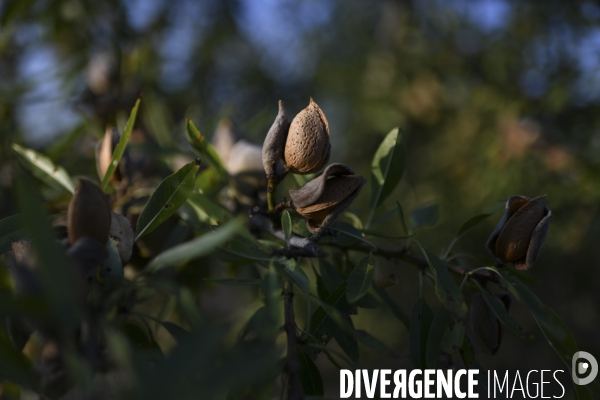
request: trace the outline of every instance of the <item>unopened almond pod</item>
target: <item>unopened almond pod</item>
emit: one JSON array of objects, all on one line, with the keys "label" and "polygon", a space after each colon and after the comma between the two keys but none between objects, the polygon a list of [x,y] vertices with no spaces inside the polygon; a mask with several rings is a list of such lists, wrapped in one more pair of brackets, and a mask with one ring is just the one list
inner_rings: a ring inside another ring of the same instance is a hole
[{"label": "unopened almond pod", "polygon": [[532,266],[539,254],[547,232],[552,212],[547,206],[545,196],[541,196],[533,199],[522,196],[514,196],[508,199],[504,215],[492,233],[487,243],[488,250],[501,262],[513,262],[519,270],[526,270]]},{"label": "unopened almond pod", "polygon": [[311,97],[308,107],[303,110],[295,117],[291,123],[285,144],[284,155],[284,160],[287,167],[293,172],[301,174],[307,174],[317,172],[326,164],[329,159],[331,147],[329,137],[330,135],[328,122],[323,112]]},{"label": "unopened almond pod", "polygon": [[86,179],[80,179],[75,194],[69,204],[67,216],[67,225],[69,242],[72,244],[78,239],[85,236],[94,238],[104,245],[108,239],[111,222],[111,210],[106,197],[98,185]]},{"label": "unopened almond pod", "polygon": [[[472,298],[469,307],[469,313],[468,320],[470,329],[474,336],[474,340],[483,354],[492,355],[498,351],[503,337],[503,328],[501,323],[497,318],[490,306],[486,302],[482,294],[477,292]],[[501,299],[494,297],[494,301],[500,301]]]},{"label": "unopened almond pod", "polygon": [[267,178],[272,178],[276,176],[277,170],[277,165],[282,158],[286,143],[286,139],[288,135],[290,124],[287,119],[287,116],[284,107],[283,101],[279,100],[279,109],[277,117],[268,132],[262,147],[262,162]]},{"label": "unopened almond pod", "polygon": [[131,257],[133,245],[133,240],[134,238],[132,229],[127,218],[120,214],[112,212],[111,217],[111,223],[109,235],[114,242],[119,254],[119,257],[123,265],[127,263]]}]

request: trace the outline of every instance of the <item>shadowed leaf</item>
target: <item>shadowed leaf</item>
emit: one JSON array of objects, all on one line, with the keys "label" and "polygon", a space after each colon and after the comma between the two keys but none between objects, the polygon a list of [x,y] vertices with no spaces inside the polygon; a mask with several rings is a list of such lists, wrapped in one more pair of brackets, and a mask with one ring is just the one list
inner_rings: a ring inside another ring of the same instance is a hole
[{"label": "shadowed leaf", "polygon": [[73,183],[71,178],[63,168],[54,164],[50,159],[42,154],[30,149],[20,146],[17,144],[13,144],[12,149],[18,156],[23,165],[33,173],[33,175],[55,189],[66,191],[73,194],[75,190],[75,186]]},{"label": "shadowed leaf", "polygon": [[106,191],[110,179],[117,167],[125,151],[130,136],[133,130],[141,100],[141,98],[138,98],[131,112],[124,129],[121,135],[118,143],[113,152],[110,163],[102,180],[102,185],[101,183],[102,190]]},{"label": "shadowed leaf", "polygon": [[199,159],[187,164],[161,182],[148,201],[138,219],[136,228],[137,234],[136,241],[145,234],[149,233],[177,211],[187,200],[191,193],[194,186],[194,181],[195,175],[200,165]]},{"label": "shadowed leaf", "polygon": [[369,223],[374,212],[392,192],[400,181],[404,172],[406,156],[406,141],[404,133],[397,127],[387,134],[377,150],[372,161],[371,170],[371,177],[370,212]]}]

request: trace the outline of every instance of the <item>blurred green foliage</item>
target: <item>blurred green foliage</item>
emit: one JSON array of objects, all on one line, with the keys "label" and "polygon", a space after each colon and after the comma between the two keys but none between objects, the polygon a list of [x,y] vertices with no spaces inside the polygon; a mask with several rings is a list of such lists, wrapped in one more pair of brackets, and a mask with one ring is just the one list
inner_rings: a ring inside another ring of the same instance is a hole
[{"label": "blurred green foliage", "polygon": [[[109,125],[122,131],[137,97],[142,96],[137,125],[129,141],[130,162],[143,172],[131,178],[135,188],[123,194],[116,184],[113,189],[132,214],[139,215],[153,189],[195,156],[186,139],[186,128],[197,138],[222,128],[224,117],[249,141],[260,145],[277,111],[277,101],[282,98],[293,115],[315,97],[331,123],[332,162],[343,162],[369,178],[374,154],[392,127],[400,126],[405,134],[406,155],[402,180],[371,217],[368,187],[356,200],[342,222],[355,225],[345,230],[340,245],[364,228],[393,237],[410,235],[398,217],[398,205],[417,230],[414,238],[398,241],[365,234],[360,240],[390,246],[414,240],[463,267],[486,266],[484,243],[498,215],[465,222],[515,193],[533,197],[545,194],[554,215],[544,249],[534,268],[519,278],[531,285],[531,290],[567,323],[581,349],[600,355],[597,337],[600,324],[600,247],[600,117],[598,113],[600,8],[591,2],[483,0],[421,1],[329,1],[173,0],[141,1],[13,0],[0,3],[0,218],[19,213],[18,193],[31,189],[41,194],[45,209],[34,216],[64,217],[70,194],[38,182],[17,192],[15,181],[22,168],[12,143],[38,151],[73,176],[86,176],[98,181],[94,147]],[[259,242],[229,226],[238,240],[208,256],[178,265],[159,271],[138,312],[151,317],[108,328],[106,342],[123,357],[119,365],[139,372],[145,398],[183,398],[203,387],[209,397],[229,388],[245,388],[260,398],[272,395],[281,355],[277,348],[266,344],[278,333],[263,329],[281,307],[275,283],[256,273],[247,260],[268,266],[272,244]],[[387,305],[363,310],[339,325],[375,336],[361,341],[343,329],[337,333],[335,350],[352,356],[360,345],[360,363],[372,367],[409,368],[409,343],[426,346],[405,324],[419,297],[419,271],[402,262],[381,258],[377,261],[384,275],[394,274],[398,283],[376,297]],[[195,182],[206,196],[192,195],[161,228],[146,235],[135,250],[132,270],[137,273],[158,253],[177,246],[245,208],[224,207],[219,196],[226,180],[215,172],[212,147]],[[334,249],[329,260],[347,274],[342,278],[314,260],[271,267],[301,286],[322,280],[320,307],[298,294],[295,308],[299,326],[318,334],[309,315],[325,318],[327,306],[346,299],[335,279],[344,279],[365,256]],[[563,365],[544,340],[522,341],[508,334],[498,355],[477,357],[486,369],[561,369]],[[304,371],[319,367],[327,395],[337,396],[337,370],[323,357],[301,355]],[[176,348],[159,368],[143,370],[144,360],[130,356],[132,332],[142,338],[149,358]],[[522,305],[513,310],[513,317],[538,339],[543,335]],[[21,367],[5,378],[28,388],[27,360],[11,353]],[[202,371],[192,387],[162,384],[192,371]],[[262,344],[250,346],[236,335],[255,332]],[[71,355],[70,371],[88,372],[77,355]],[[1,287],[8,290],[13,286],[4,268],[0,268]],[[299,186],[289,178],[279,187],[279,195]],[[439,305],[433,290],[424,290],[428,305]],[[241,192],[252,176],[237,182],[231,192]],[[412,312],[437,315],[419,302]],[[30,346],[28,356],[38,359],[41,349]],[[376,350],[380,343],[392,350],[386,357]],[[303,221],[292,219],[295,233],[303,229]],[[197,333],[189,338],[181,324]],[[425,352],[415,356],[425,364]]]}]

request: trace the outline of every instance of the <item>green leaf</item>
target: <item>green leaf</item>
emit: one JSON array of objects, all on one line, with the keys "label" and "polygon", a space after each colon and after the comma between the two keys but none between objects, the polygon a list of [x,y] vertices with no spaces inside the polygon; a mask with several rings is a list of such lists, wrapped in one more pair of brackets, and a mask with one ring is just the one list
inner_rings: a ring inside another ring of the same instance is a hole
[{"label": "green leaf", "polygon": [[113,152],[111,161],[103,178],[101,186],[105,193],[110,179],[117,167],[124,153],[130,136],[133,130],[141,100],[141,98],[138,98],[130,114],[130,116],[121,135],[118,143]]},{"label": "green leaf", "polygon": [[406,235],[410,235],[412,231],[409,228],[406,221],[404,211],[402,206],[400,202],[396,202],[399,216],[401,223],[402,226]]},{"label": "green leaf", "polygon": [[384,289],[375,288],[376,292],[387,306],[395,317],[408,329],[410,330],[410,322],[409,318],[404,311],[400,309],[400,308],[390,297]]},{"label": "green leaf", "polygon": [[281,294],[282,290],[282,286],[279,281],[279,277],[275,267],[275,261],[270,261],[269,268],[263,279],[263,291],[265,295],[265,300],[266,318],[263,322],[261,330],[264,333],[263,338],[269,340],[275,339],[277,337],[279,329],[282,323],[281,318],[282,313],[280,307],[282,298]]},{"label": "green leaf", "polygon": [[487,210],[483,213],[475,216],[471,218],[462,225],[458,230],[457,237],[461,237],[462,236],[480,224],[489,217],[493,215],[505,207],[505,202],[498,202],[493,205]]},{"label": "green leaf", "polygon": [[464,338],[463,343],[459,351],[462,359],[464,363],[467,368],[475,368],[472,363],[476,362],[476,355],[475,350],[469,338],[465,334]]},{"label": "green leaf", "polygon": [[348,302],[352,304],[362,298],[367,292],[373,281],[375,263],[372,253],[367,257],[363,258],[350,274],[347,279],[348,285],[346,294]]},{"label": "green leaf", "polygon": [[0,376],[4,382],[4,379],[34,390],[35,384],[35,379],[33,373],[33,367],[30,360],[20,351],[14,348],[8,335],[5,331],[0,330]]},{"label": "green leaf", "polygon": [[30,149],[21,146],[17,144],[13,143],[12,146],[13,151],[18,155],[22,164],[33,173],[33,175],[55,189],[66,191],[72,194],[75,192],[75,186],[71,178],[63,167],[57,166],[47,157],[42,154]]},{"label": "green leaf", "polygon": [[263,281],[259,279],[234,279],[230,278],[224,279],[217,279],[205,278],[204,281],[220,285],[231,286],[261,286]]},{"label": "green leaf", "polygon": [[492,310],[498,319],[505,325],[518,337],[522,340],[529,340],[532,338],[525,335],[522,328],[518,323],[509,313],[500,299],[488,292],[485,288],[481,287],[475,279],[474,283],[475,282],[479,288],[486,303]]},{"label": "green leaf", "polygon": [[73,328],[78,323],[81,316],[78,308],[74,290],[75,284],[75,278],[71,266],[58,242],[42,204],[41,197],[32,187],[33,186],[27,176],[23,175],[16,178],[16,188],[17,198],[26,231],[31,235],[33,247],[38,264],[42,284],[45,290],[43,294],[54,312],[54,317],[60,321],[61,328],[68,329]]},{"label": "green leaf", "polygon": [[369,309],[375,309],[379,308],[380,304],[378,300],[377,300],[375,296],[367,292],[363,297],[356,302],[356,306],[360,308]]},{"label": "green leaf", "polygon": [[344,329],[336,325],[332,319],[332,324],[333,335],[335,340],[343,351],[353,363],[358,363],[360,356],[358,342],[356,336],[356,331],[354,331],[354,327],[351,319],[349,315],[345,314],[343,318],[348,328],[355,332],[349,332],[349,329]]},{"label": "green leaf", "polygon": [[[571,372],[571,363],[573,355],[578,351],[578,346],[572,334],[562,319],[549,307],[544,305],[530,289],[515,277],[509,275],[506,271],[498,272],[496,269],[507,288],[515,298],[525,306],[532,315],[549,343],[569,370]],[[585,386],[574,385],[578,399],[592,399],[592,395]]]},{"label": "green leaf", "polygon": [[426,367],[433,369],[437,368],[440,352],[443,352],[452,356],[459,351],[463,341],[465,330],[464,323],[456,320],[452,315],[448,309],[441,306],[433,320],[427,342],[426,351]]},{"label": "green leaf", "polygon": [[220,224],[232,218],[231,213],[222,206],[215,202],[205,195],[198,193],[192,193],[187,201],[190,206],[198,218],[198,220],[204,224]]},{"label": "green leaf", "polygon": [[186,136],[188,141],[194,150],[211,168],[216,170],[222,178],[228,175],[220,158],[214,147],[210,143],[201,133],[191,120],[187,119],[186,122]]},{"label": "green leaf", "polygon": [[[341,233],[335,239],[335,243],[340,245],[349,247],[357,241],[357,240],[365,243],[374,250],[377,247],[372,243],[364,238],[362,232],[350,224],[340,221],[336,221],[331,227]],[[325,243],[326,241],[322,241]]]},{"label": "green leaf", "polygon": [[219,247],[220,252],[216,255],[219,260],[233,262],[244,260],[259,261],[271,261],[272,258],[261,243],[252,238],[240,235],[236,235],[236,237],[225,244]]},{"label": "green leaf", "polygon": [[[337,328],[335,323],[329,316],[327,311],[321,306],[312,314],[310,326],[311,330],[310,333],[318,340],[321,345],[325,346],[333,337]],[[347,306],[345,298],[346,287],[346,283],[343,283],[327,297],[323,304],[337,308]],[[318,355],[318,351],[312,351],[308,354],[314,359]]]},{"label": "green leaf", "polygon": [[146,271],[154,271],[171,266],[180,265],[194,259],[200,258],[214,251],[217,247],[222,245],[242,229],[244,221],[242,218],[238,218],[211,232],[207,233],[194,239],[171,248],[161,253],[152,260],[146,267]]},{"label": "green leaf", "polygon": [[281,219],[282,229],[284,233],[285,237],[286,243],[288,243],[292,235],[292,221],[289,213],[286,209],[282,214]]},{"label": "green leaf", "polygon": [[405,135],[398,127],[387,134],[377,150],[372,161],[371,172],[370,216],[366,227],[368,227],[372,218],[374,212],[393,191],[401,179],[404,171],[407,151]]},{"label": "green leaf", "polygon": [[333,293],[337,289],[345,282],[345,280],[338,271],[333,265],[323,258],[319,258],[319,269],[323,283],[329,294]]},{"label": "green leaf", "polygon": [[177,211],[186,201],[191,193],[194,186],[194,177],[200,165],[199,159],[187,164],[161,182],[148,201],[138,219],[136,228],[137,234],[136,241],[145,234],[149,233]]},{"label": "green leaf", "polygon": [[322,378],[318,369],[312,360],[304,351],[300,350],[298,356],[300,364],[300,380],[303,394],[306,396],[323,396],[324,392]]},{"label": "green leaf", "polygon": [[466,221],[459,229],[456,235],[448,247],[445,253],[443,258],[446,258],[449,254],[452,248],[457,241],[467,233],[479,225],[489,217],[505,207],[505,202],[498,202],[490,207],[483,213],[475,216]]},{"label": "green leaf", "polygon": [[419,228],[433,226],[438,222],[439,216],[439,206],[436,204],[431,204],[416,209],[412,212],[410,218],[412,230],[413,231]]},{"label": "green leaf", "polygon": [[424,369],[426,365],[426,352],[428,339],[433,319],[433,314],[429,306],[425,303],[423,299],[419,299],[413,308],[412,317],[410,325],[409,341],[410,347],[410,354],[413,366],[416,368]]},{"label": "green leaf", "polygon": [[467,307],[462,294],[449,272],[446,265],[432,252],[420,246],[428,264],[430,266],[436,282],[436,292],[446,308],[453,313],[460,319],[465,318],[467,314]]},{"label": "green leaf", "polygon": [[374,350],[378,352],[392,355],[394,354],[388,346],[380,340],[368,332],[364,330],[355,330],[355,335],[361,343]]},{"label": "green leaf", "polygon": [[12,242],[20,240],[25,237],[25,233],[23,229],[23,225],[22,216],[19,214],[10,216],[0,220],[0,254],[3,254],[8,251],[12,249]]},{"label": "green leaf", "polygon": [[298,263],[293,259],[287,259],[277,263],[283,265],[283,268],[279,267],[279,271],[291,278],[294,283],[305,293],[310,293],[310,282],[307,275],[302,269]]}]

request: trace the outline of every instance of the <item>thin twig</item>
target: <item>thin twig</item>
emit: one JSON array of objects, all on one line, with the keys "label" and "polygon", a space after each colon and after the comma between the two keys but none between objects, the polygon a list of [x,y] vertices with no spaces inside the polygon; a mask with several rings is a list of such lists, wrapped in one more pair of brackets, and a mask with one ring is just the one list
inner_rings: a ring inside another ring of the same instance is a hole
[{"label": "thin twig", "polygon": [[287,345],[286,368],[289,377],[288,384],[288,400],[303,400],[300,382],[300,367],[298,355],[297,344],[296,326],[293,301],[294,299],[293,284],[286,280],[284,288],[284,319],[285,317],[284,327],[287,337]]},{"label": "thin twig", "polygon": [[[357,251],[376,254],[388,258],[395,259],[399,259],[419,267],[422,269],[429,267],[427,261],[424,257],[408,253],[408,248],[393,249],[377,247],[373,248],[362,243],[356,243],[348,249]],[[464,276],[473,272],[474,271],[470,268],[455,265],[442,261],[448,270],[461,276]],[[472,274],[475,278],[497,282],[498,280],[498,276],[489,270],[479,270]],[[330,243],[327,245],[333,245],[338,247],[342,247],[334,243]]]}]

